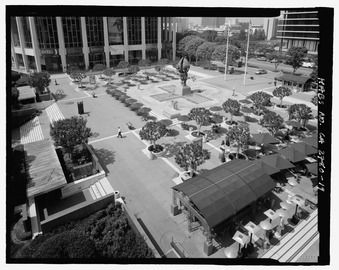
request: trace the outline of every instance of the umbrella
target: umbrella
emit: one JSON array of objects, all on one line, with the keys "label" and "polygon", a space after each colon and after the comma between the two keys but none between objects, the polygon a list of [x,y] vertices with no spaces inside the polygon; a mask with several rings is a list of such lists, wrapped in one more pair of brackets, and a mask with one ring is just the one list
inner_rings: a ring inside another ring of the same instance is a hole
[{"label": "umbrella", "polygon": [[270,166],[272,165],[267,164],[261,160],[255,160],[254,163],[256,164],[261,168],[269,175],[271,175],[279,172],[281,171],[277,168]]},{"label": "umbrella", "polygon": [[319,151],[313,147],[309,145],[304,142],[298,142],[300,143],[296,143],[289,145],[298,151],[302,153],[303,153],[308,156],[309,155],[315,154]]},{"label": "umbrella", "polygon": [[318,139],[313,137],[307,137],[309,138],[305,138],[301,139],[301,141],[317,149],[318,147]]},{"label": "umbrella", "polygon": [[231,247],[227,247],[226,249],[225,247],[224,253],[227,258],[237,258],[238,256],[238,252],[236,251],[237,250]]},{"label": "umbrella", "polygon": [[285,121],[285,124],[290,126],[298,128],[302,126],[299,122],[291,120],[287,120],[289,121]]},{"label": "umbrella", "polygon": [[271,223],[267,220],[263,220],[265,221],[261,221],[259,225],[260,227],[266,231],[270,231],[273,227],[272,223]]},{"label": "umbrella", "polygon": [[177,117],[178,121],[181,121],[186,122],[191,120],[189,116],[187,115],[179,115],[181,116]]},{"label": "umbrella", "polygon": [[246,104],[252,104],[252,102],[251,101],[247,99],[242,99],[244,100],[239,100],[239,102]]},{"label": "umbrella", "polygon": [[132,104],[136,102],[137,102],[137,100],[132,98],[130,98],[126,100],[125,103]]},{"label": "umbrella", "polygon": [[253,242],[252,241],[252,236],[253,234],[259,237],[263,235],[264,233],[263,229],[255,224],[251,221],[247,223],[244,227],[246,229],[251,233],[249,243]]},{"label": "umbrella", "polygon": [[260,133],[258,134],[252,134],[252,138],[256,143],[261,144],[279,143],[279,140],[278,140],[268,133]]},{"label": "umbrella", "polygon": [[133,103],[131,106],[131,108],[135,109],[139,109],[144,105],[142,103]]},{"label": "umbrella", "polygon": [[288,203],[284,202],[280,202],[280,207],[281,205],[282,209],[287,210],[289,210],[290,206]]},{"label": "umbrella", "polygon": [[248,243],[249,239],[249,237],[242,233],[238,231],[236,231],[236,232],[232,238],[234,240],[239,243],[239,253],[240,251],[241,245],[243,245],[243,246]]},{"label": "umbrella", "polygon": [[294,178],[290,178],[288,181],[289,184],[293,187],[297,185],[298,183],[297,182]]},{"label": "umbrella", "polygon": [[267,156],[263,156],[259,159],[262,161],[271,166],[281,170],[295,167],[295,166],[279,154],[275,154]]},{"label": "umbrella", "polygon": [[223,109],[219,106],[213,106],[208,109],[211,111],[220,111]]},{"label": "umbrella", "polygon": [[278,153],[286,158],[290,161],[295,163],[296,162],[304,160],[306,156],[302,153],[291,147],[286,147],[288,148],[281,149],[277,151]]},{"label": "umbrella", "polygon": [[252,109],[244,106],[244,107],[241,108],[241,111],[245,113],[249,113],[247,114],[252,113],[256,112]]},{"label": "umbrella", "polygon": [[306,164],[306,166],[309,172],[315,175],[318,175],[318,163],[312,163],[310,164]]},{"label": "umbrella", "polygon": [[141,108],[137,111],[141,114],[149,113],[151,110],[151,109],[147,107],[143,107]]},{"label": "umbrella", "polygon": [[294,195],[293,197],[292,195],[291,201],[296,204],[295,216],[297,213],[298,206],[301,206],[305,204],[305,200],[302,196],[298,195]]},{"label": "umbrella", "polygon": [[279,209],[275,211],[278,216],[282,218],[286,218],[287,217],[287,213],[286,210],[285,210],[282,208]]},{"label": "umbrella", "polygon": [[163,120],[159,120],[158,123],[160,123],[166,126],[166,127],[170,126],[173,122],[172,120],[168,119],[161,119]]},{"label": "umbrella", "polygon": [[274,220],[279,216],[271,209],[269,209],[263,213],[270,219],[270,223],[271,223],[273,219]]}]

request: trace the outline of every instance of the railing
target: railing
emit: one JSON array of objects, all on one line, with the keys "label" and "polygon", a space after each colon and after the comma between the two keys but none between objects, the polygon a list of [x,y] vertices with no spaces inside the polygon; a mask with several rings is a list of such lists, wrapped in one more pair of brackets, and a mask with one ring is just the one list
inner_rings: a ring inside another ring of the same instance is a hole
[{"label": "railing", "polygon": [[172,236],[172,239],[170,243],[171,245],[174,249],[179,255],[182,258],[191,258],[191,256],[184,248],[181,244],[182,243],[175,241],[174,243],[174,236]]}]

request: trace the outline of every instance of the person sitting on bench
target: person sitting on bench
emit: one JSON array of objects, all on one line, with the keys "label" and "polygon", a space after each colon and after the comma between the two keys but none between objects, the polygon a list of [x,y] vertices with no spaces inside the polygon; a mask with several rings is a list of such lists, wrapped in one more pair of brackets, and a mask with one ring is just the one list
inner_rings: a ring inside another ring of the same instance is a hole
[{"label": "person sitting on bench", "polygon": [[127,125],[129,129],[133,129],[133,125],[129,122],[127,122],[126,125]]}]

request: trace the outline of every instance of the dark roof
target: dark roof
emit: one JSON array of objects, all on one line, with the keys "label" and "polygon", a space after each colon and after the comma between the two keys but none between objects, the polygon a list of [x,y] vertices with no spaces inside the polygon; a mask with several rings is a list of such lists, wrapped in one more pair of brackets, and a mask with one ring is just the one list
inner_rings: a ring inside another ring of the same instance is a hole
[{"label": "dark roof", "polygon": [[186,181],[178,185],[173,187],[173,189],[184,193],[196,207],[202,215],[211,229],[217,226],[274,188],[275,186],[274,180],[262,169],[257,165],[249,161],[241,160],[236,159],[226,163]]},{"label": "dark roof", "polygon": [[305,84],[307,81],[312,80],[310,77],[299,76],[291,74],[285,74],[279,77],[277,77],[277,79],[285,81],[289,81],[294,82],[300,84]]}]

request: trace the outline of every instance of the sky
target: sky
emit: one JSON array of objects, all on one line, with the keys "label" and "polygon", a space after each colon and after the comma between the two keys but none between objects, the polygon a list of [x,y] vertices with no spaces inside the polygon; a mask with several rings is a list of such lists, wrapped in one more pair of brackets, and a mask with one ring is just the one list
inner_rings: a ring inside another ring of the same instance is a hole
[{"label": "sky", "polygon": [[[263,25],[264,21],[264,18],[238,18],[239,20],[239,22],[249,22],[251,20],[253,24],[259,24]],[[195,24],[201,24],[202,18],[200,17],[189,17],[189,22],[191,22]]]}]

